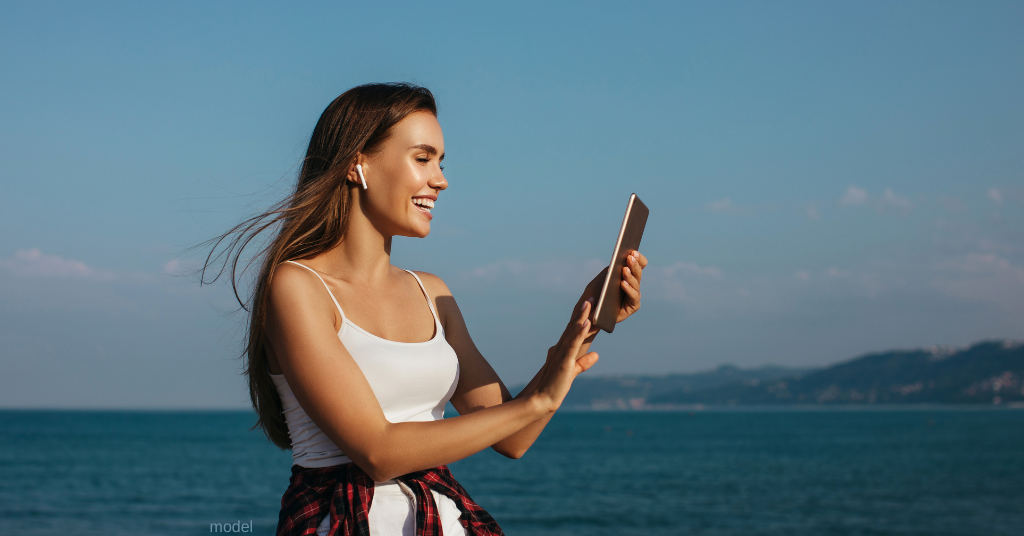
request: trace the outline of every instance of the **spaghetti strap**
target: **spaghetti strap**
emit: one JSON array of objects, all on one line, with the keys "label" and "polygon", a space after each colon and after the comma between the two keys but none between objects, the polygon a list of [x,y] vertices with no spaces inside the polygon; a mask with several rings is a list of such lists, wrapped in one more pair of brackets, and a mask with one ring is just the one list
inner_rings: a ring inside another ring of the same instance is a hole
[{"label": "spaghetti strap", "polygon": [[417,281],[423,293],[426,298],[439,332],[443,333],[443,329],[429,293],[426,290],[422,282],[418,276],[412,271],[406,269],[406,271],[412,275]]},{"label": "spaghetti strap", "polygon": [[294,261],[288,260],[283,262],[285,262],[299,266],[308,270],[314,274],[323,284],[342,317],[342,323],[344,324],[345,320],[345,316],[340,305],[322,277],[316,271],[309,267]]}]

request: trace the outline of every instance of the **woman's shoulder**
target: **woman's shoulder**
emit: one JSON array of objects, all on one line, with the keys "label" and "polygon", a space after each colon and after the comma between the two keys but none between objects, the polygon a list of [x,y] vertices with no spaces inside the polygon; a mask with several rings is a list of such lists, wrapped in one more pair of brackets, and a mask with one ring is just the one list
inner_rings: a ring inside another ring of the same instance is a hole
[{"label": "woman's shoulder", "polygon": [[282,262],[275,266],[268,285],[268,291],[271,302],[307,302],[320,303],[326,296],[323,289],[326,285],[316,272],[307,267],[289,262]]},{"label": "woman's shoulder", "polygon": [[285,261],[276,265],[271,276],[269,284],[273,286],[285,287],[293,289],[297,286],[305,287],[318,279],[316,272],[309,268],[292,262]]},{"label": "woman's shoulder", "polygon": [[340,308],[333,293],[317,272],[306,266],[283,262],[274,267],[266,290],[268,311],[275,314],[305,322],[324,317],[333,318],[334,329],[339,330],[343,316],[339,316]]},{"label": "woman's shoulder", "polygon": [[423,284],[426,289],[427,293],[435,299],[440,296],[451,296],[450,290],[442,279],[437,275],[427,272],[415,270],[408,270],[415,274]]},{"label": "woman's shoulder", "polygon": [[427,294],[433,302],[443,327],[447,329],[448,325],[449,311],[454,300],[448,287],[440,277],[432,273],[413,270],[409,270],[417,276],[422,283]]}]

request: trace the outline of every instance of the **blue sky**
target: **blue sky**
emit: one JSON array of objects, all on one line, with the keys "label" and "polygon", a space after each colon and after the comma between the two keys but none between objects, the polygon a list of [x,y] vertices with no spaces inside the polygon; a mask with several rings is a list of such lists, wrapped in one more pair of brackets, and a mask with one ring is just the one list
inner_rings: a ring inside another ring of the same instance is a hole
[{"label": "blue sky", "polygon": [[452,287],[478,345],[509,385],[529,380],[556,339],[582,286],[607,260],[628,194],[636,191],[652,210],[641,250],[650,258],[641,313],[594,345],[603,357],[592,373],[664,373],[736,364],[825,365],[869,351],[933,345],[962,345],[986,338],[1024,338],[1024,69],[1024,7],[1017,2],[733,3],[388,4],[314,5],[198,3],[6,4],[0,11],[0,180],[0,367],[0,407],[242,407],[247,399],[239,368],[240,321],[227,291],[173,276],[197,260],[186,250],[285,194],[319,113],[334,97],[354,85],[374,81],[410,81],[428,86],[438,98],[450,186],[438,202],[430,238],[395,240],[394,264],[437,273]]}]

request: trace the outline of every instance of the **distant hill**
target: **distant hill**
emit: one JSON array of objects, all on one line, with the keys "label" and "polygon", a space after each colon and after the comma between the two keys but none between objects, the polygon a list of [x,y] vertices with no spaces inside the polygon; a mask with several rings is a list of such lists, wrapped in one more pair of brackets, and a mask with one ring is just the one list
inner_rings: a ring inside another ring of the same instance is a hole
[{"label": "distant hill", "polygon": [[[773,366],[745,369],[726,364],[710,371],[688,374],[599,376],[590,378],[585,374],[577,378],[563,405],[566,409],[665,409],[700,406],[819,404],[882,404],[947,403],[986,404],[1024,403],[1024,343],[1008,341],[987,341],[962,349],[934,348],[873,353],[820,369],[798,369]],[[511,391],[516,394],[524,386],[518,386]]]},{"label": "distant hill", "polygon": [[965,349],[924,349],[870,354],[799,376],[768,381],[743,381],[697,391],[679,390],[648,397],[645,406],[688,404],[722,405],[775,404],[891,404],[914,403],[979,403],[994,404],[1024,401],[1024,344],[1006,341],[978,343]]},{"label": "distant hill", "polygon": [[[590,377],[585,374],[577,377],[563,404],[564,409],[642,409],[650,398],[680,393],[686,394],[706,391],[739,382],[768,382],[782,378],[798,377],[816,369],[789,368],[769,365],[757,368],[742,369],[732,365],[722,365],[714,370],[684,374],[646,375],[614,375]],[[514,394],[518,393],[524,386],[520,385],[509,390]]]}]

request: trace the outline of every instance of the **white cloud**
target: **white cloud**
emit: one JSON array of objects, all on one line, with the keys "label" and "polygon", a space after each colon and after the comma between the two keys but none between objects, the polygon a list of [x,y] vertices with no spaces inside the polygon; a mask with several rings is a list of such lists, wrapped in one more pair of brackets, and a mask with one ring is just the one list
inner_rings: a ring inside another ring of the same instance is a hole
[{"label": "white cloud", "polygon": [[851,272],[844,270],[839,269],[835,267],[831,267],[823,273],[830,277],[836,277],[843,278],[851,276]]},{"label": "white cloud", "polygon": [[664,273],[671,277],[677,274],[685,274],[711,277],[717,279],[723,279],[722,271],[713,266],[702,266],[692,262],[683,261],[679,261],[669,266],[661,268]]},{"label": "white cloud", "polygon": [[[894,210],[905,213],[910,211],[914,208],[914,204],[908,199],[895,194],[891,188],[886,188],[883,193],[882,197],[878,199],[875,203],[880,212]],[[844,206],[854,206],[863,205],[876,198],[870,198],[865,190],[855,186],[850,186],[839,201],[839,205]]]},{"label": "white cloud", "polygon": [[553,260],[538,262],[529,262],[513,259],[505,259],[475,268],[463,273],[464,280],[478,284],[511,283],[518,287],[529,288],[542,288],[552,290],[566,290],[581,291],[603,268],[607,267],[607,263],[596,259],[589,259],[581,261]]},{"label": "white cloud", "polygon": [[1002,194],[1000,190],[996,188],[990,188],[987,193],[988,197],[997,205],[1001,204],[1003,200]]},{"label": "white cloud", "polygon": [[867,201],[867,195],[866,191],[855,186],[850,186],[838,204],[845,206],[860,205]]},{"label": "white cloud", "polygon": [[972,253],[964,256],[948,260],[940,264],[940,268],[948,269],[960,272],[971,273],[986,273],[1011,270],[1022,271],[1018,268],[1014,268],[1010,261],[998,255],[989,253],[985,254],[976,253]]},{"label": "white cloud", "polygon": [[795,285],[785,285],[783,281],[771,283],[779,287],[779,291],[793,293],[794,298],[799,295],[822,297],[826,295],[846,299],[867,296],[873,297],[906,286],[906,282],[897,269],[884,263],[869,262],[850,269],[833,266],[819,271],[799,270],[795,273],[795,280],[802,282]]},{"label": "white cloud", "polygon": [[903,212],[910,212],[914,207],[913,203],[907,199],[895,194],[891,188],[886,188],[883,196],[879,204],[880,210],[885,209],[894,209]]},{"label": "white cloud", "polygon": [[721,213],[732,212],[732,213],[741,212],[741,208],[733,204],[730,198],[722,198],[707,205],[706,207],[709,211]]},{"label": "white cloud", "polygon": [[167,262],[164,267],[164,273],[175,275],[180,274],[181,262],[176,258]]},{"label": "white cloud", "polygon": [[967,208],[963,201],[958,198],[959,197],[942,195],[938,197],[938,202],[941,207],[951,214],[959,214],[964,212]]},{"label": "white cloud", "polygon": [[[164,315],[160,307],[153,304],[196,300],[201,294],[205,299],[215,294],[192,281],[179,280],[162,274],[133,271],[113,270],[93,267],[82,261],[42,252],[39,248],[18,250],[10,257],[0,258],[0,305],[9,305],[30,310],[91,311],[112,314]],[[216,306],[226,311],[234,309],[228,300],[218,295]]]},{"label": "white cloud", "polygon": [[1018,315],[1024,314],[1024,267],[1014,265],[1010,260],[992,253],[971,253],[939,263],[935,266],[935,276],[931,282],[932,287],[944,292],[968,301],[992,303],[1011,313]]},{"label": "white cloud", "polygon": [[704,303],[721,301],[721,295],[725,290],[722,285],[724,276],[721,270],[713,266],[703,266],[693,262],[685,261],[679,261],[667,266],[649,266],[645,271],[644,279],[645,295],[654,297],[661,300],[694,303],[700,302]]},{"label": "white cloud", "polygon": [[0,260],[0,265],[14,276],[29,277],[71,278],[81,279],[108,280],[114,279],[114,273],[98,270],[81,261],[43,253],[37,248],[29,249],[16,251],[13,257]]},{"label": "white cloud", "polygon": [[518,275],[526,271],[527,267],[526,263],[520,261],[510,260],[503,260],[475,268],[468,273],[469,276],[482,279],[492,280],[503,272],[507,272],[514,275]]},{"label": "white cloud", "polygon": [[198,270],[202,266],[201,262],[185,260],[178,258],[174,258],[164,264],[163,271],[166,274],[180,277],[189,275]]}]

